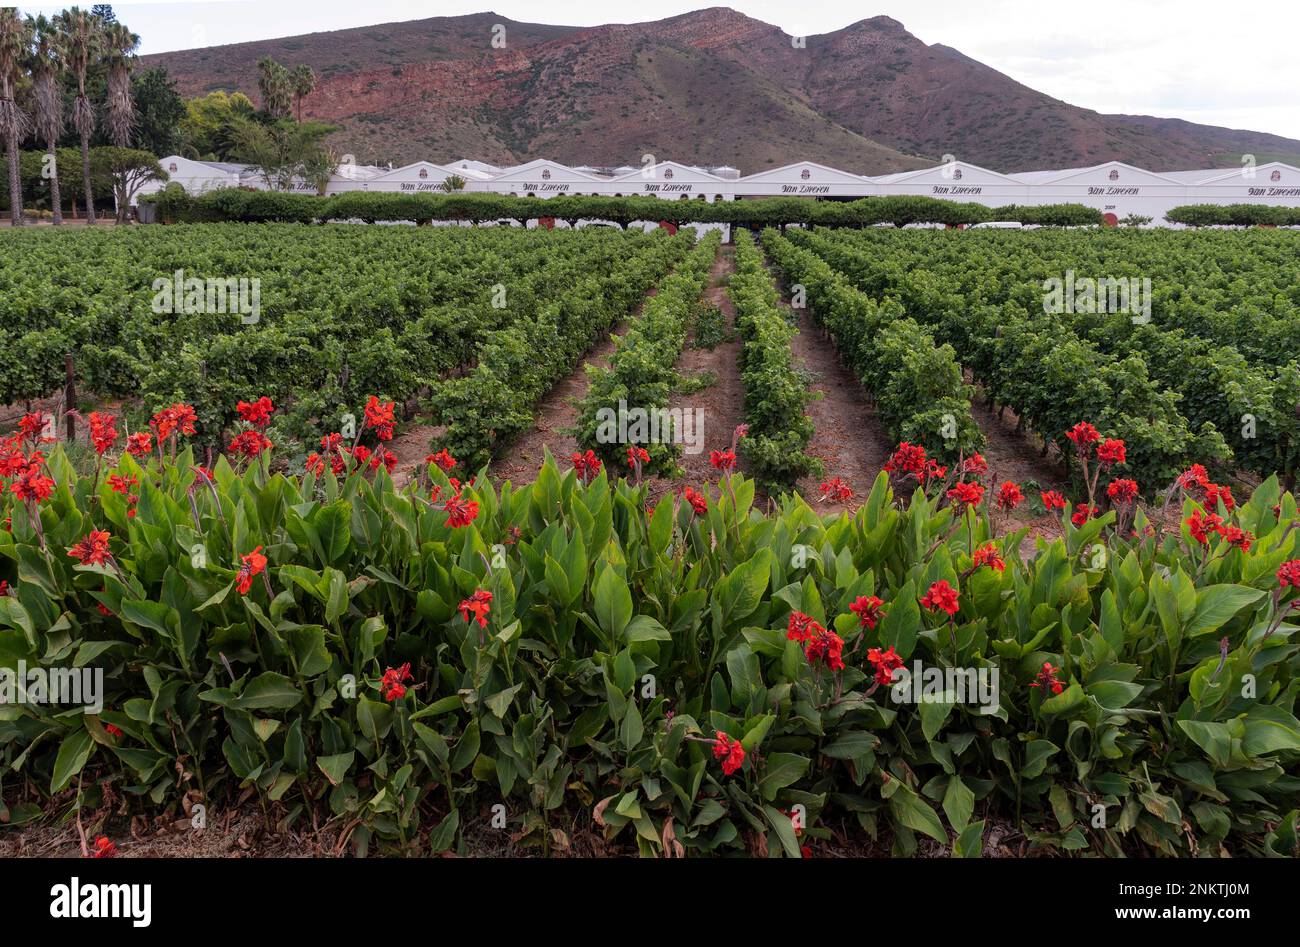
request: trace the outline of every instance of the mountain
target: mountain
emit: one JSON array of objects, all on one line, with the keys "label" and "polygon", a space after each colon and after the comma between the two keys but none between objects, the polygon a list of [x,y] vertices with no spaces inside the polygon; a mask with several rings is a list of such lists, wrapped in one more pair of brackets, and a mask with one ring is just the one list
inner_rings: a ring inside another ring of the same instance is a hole
[{"label": "mountain", "polygon": [[735,165],[746,174],[805,158],[859,173],[875,174],[933,165],[946,154],[1000,171],[1077,167],[1116,159],[1158,171],[1235,164],[1240,153],[1300,155],[1300,140],[1147,116],[1109,115],[1082,109],[1036,91],[944,45],[925,45],[891,17],[873,17],[831,33],[794,40],[778,28],[726,8],[712,8],[653,22],[580,28],[516,22],[492,13],[436,18],[145,56],[144,65],[165,67],[186,97],[218,89],[240,89],[256,100],[256,62],[267,54],[288,66],[308,63],[321,79],[304,104],[304,115],[340,125],[332,143],[365,164],[470,157],[505,165],[544,156],[570,164],[638,165],[646,154],[685,162]]}]

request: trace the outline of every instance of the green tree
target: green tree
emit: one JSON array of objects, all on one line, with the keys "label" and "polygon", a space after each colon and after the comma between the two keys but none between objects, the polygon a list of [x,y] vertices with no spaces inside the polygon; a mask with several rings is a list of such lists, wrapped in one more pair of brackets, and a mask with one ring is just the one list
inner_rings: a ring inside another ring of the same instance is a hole
[{"label": "green tree", "polygon": [[256,115],[256,107],[248,97],[239,92],[230,93],[218,90],[185,102],[185,116],[180,120],[181,152],[194,159],[211,160],[233,160],[236,149],[235,133],[242,123],[253,121]]},{"label": "green tree", "polygon": [[28,65],[32,78],[32,100],[34,116],[34,129],[38,140],[44,143],[53,166],[43,178],[49,185],[53,224],[59,226],[62,222],[61,194],[57,162],[57,144],[65,125],[61,81],[64,75],[64,63],[59,50],[57,30],[51,20],[43,15],[28,18],[28,27],[33,38]]},{"label": "green tree", "polygon": [[181,125],[187,114],[185,102],[176,90],[174,83],[163,68],[157,67],[133,74],[132,90],[138,121],[135,134],[137,146],[160,157],[178,153],[181,147]]},{"label": "green tree", "polygon": [[16,90],[27,58],[30,38],[28,26],[15,7],[2,7],[0,11],[0,137],[4,138],[8,159],[11,213],[11,224],[19,227],[22,223],[22,198],[19,149],[21,141],[31,130],[31,120],[16,100]]},{"label": "green tree", "polygon": [[105,23],[101,31],[104,62],[107,69],[107,99],[105,113],[109,137],[112,143],[119,148],[128,147],[138,120],[132,95],[131,73],[141,38],[116,20]]},{"label": "green tree", "polygon": [[293,83],[286,68],[268,55],[258,62],[258,88],[263,111],[273,119],[287,118],[290,114],[290,109],[293,92]]},{"label": "green tree", "polygon": [[60,33],[60,51],[76,82],[73,116],[73,123],[78,133],[81,147],[85,205],[87,224],[95,223],[90,161],[90,140],[95,127],[95,114],[86,93],[87,78],[92,64],[98,57],[102,43],[99,19],[75,6],[58,14],[55,21]]},{"label": "green tree", "polygon": [[317,83],[317,76],[308,64],[302,64],[295,67],[290,73],[290,78],[297,122],[302,122],[302,100],[313,92]]},{"label": "green tree", "polygon": [[240,123],[235,132],[238,158],[251,165],[272,190],[291,190],[295,178],[313,182],[327,181],[337,168],[337,162],[322,143],[323,137],[336,130],[336,126],[312,122],[301,124],[283,119],[270,125],[248,120]]}]

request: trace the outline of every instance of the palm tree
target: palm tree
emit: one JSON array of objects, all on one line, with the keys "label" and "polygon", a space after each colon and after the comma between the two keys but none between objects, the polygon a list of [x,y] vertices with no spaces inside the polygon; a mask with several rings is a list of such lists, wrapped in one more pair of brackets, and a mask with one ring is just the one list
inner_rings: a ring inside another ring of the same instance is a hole
[{"label": "palm tree", "polygon": [[297,121],[301,123],[302,119],[301,111],[303,99],[315,90],[317,79],[316,75],[310,66],[306,64],[299,64],[290,73],[290,78],[295,106]]},{"label": "palm tree", "polygon": [[110,22],[102,27],[104,62],[108,68],[107,87],[107,121],[109,138],[118,148],[129,147],[131,135],[137,123],[137,117],[132,97],[130,76],[140,38],[119,22]]},{"label": "palm tree", "polygon": [[258,62],[258,87],[263,109],[271,118],[284,118],[289,116],[293,85],[288,71],[279,63],[267,55]]},{"label": "palm tree", "polygon": [[64,68],[58,45],[58,35],[52,22],[42,14],[27,20],[28,28],[34,39],[28,65],[33,79],[32,98],[34,109],[34,125],[37,136],[46,143],[50,162],[49,177],[54,226],[62,223],[61,199],[56,154],[57,140],[62,134],[65,125],[61,84]]},{"label": "palm tree", "polygon": [[73,123],[79,134],[82,157],[84,196],[87,224],[95,224],[89,149],[95,123],[94,111],[86,95],[86,82],[91,63],[98,56],[102,43],[100,20],[75,6],[58,14],[55,19],[60,35],[60,48],[67,66],[75,76],[77,88],[73,113]]},{"label": "palm tree", "polygon": [[11,208],[11,224],[15,227],[22,225],[22,200],[19,158],[19,144],[31,129],[31,120],[16,102],[15,91],[28,53],[29,35],[26,23],[14,7],[0,7],[0,136],[4,139],[8,157],[9,184]]}]

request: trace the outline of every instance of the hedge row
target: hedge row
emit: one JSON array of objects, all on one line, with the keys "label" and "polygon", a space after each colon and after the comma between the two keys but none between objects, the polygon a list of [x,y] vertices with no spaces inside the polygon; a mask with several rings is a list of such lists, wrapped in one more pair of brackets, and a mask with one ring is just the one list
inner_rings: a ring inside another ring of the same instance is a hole
[{"label": "hedge row", "polygon": [[726,223],[757,227],[798,223],[837,226],[905,225],[912,223],[970,224],[992,220],[1063,226],[1101,224],[1101,212],[1078,204],[990,207],[917,196],[870,197],[852,201],[827,201],[802,198],[772,198],[709,203],[701,200],[668,201],[655,197],[613,197],[565,196],[546,199],[489,194],[455,194],[351,192],[329,196],[229,188],[191,197],[177,186],[140,199],[156,206],[157,219],[163,222],[267,221],[306,222],[337,220],[432,222],[437,221],[529,221],[544,215],[572,224],[584,219],[609,221],[624,227],[638,220],[678,223]]},{"label": "hedge row", "polygon": [[1300,226],[1300,207],[1286,207],[1250,204],[1213,205],[1199,204],[1175,207],[1164,216],[1168,222],[1192,226]]}]

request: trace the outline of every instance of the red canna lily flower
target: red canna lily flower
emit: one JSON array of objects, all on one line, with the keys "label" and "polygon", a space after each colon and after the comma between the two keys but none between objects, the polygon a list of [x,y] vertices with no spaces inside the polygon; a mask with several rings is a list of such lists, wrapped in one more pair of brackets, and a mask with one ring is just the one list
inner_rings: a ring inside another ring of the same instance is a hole
[{"label": "red canna lily flower", "polygon": [[959,590],[950,585],[946,580],[938,580],[932,584],[926,594],[919,600],[922,607],[933,610],[946,612],[950,617],[956,615],[959,610]]},{"label": "red canna lily flower", "polygon": [[1001,572],[1005,570],[1005,563],[996,544],[990,542],[977,549],[973,556],[973,567],[978,568],[982,566],[987,566],[997,571]]},{"label": "red canna lily flower", "polygon": [[883,600],[874,596],[858,596],[850,606],[850,611],[859,616],[860,627],[864,627],[874,630],[882,615],[881,608],[884,604]]},{"label": "red canna lily flower", "polygon": [[10,485],[10,492],[16,495],[25,501],[42,502],[51,496],[55,485],[55,481],[43,473],[39,463],[31,463]]},{"label": "red canna lily flower", "polygon": [[1089,507],[1087,503],[1079,503],[1071,517],[1072,524],[1077,527],[1083,526],[1090,519],[1096,516],[1099,511],[1099,507],[1093,506]]},{"label": "red canna lily flower", "polygon": [[694,491],[691,487],[687,486],[684,491],[683,495],[687,502],[690,504],[695,515],[700,516],[704,515],[708,509],[708,504],[707,497],[703,494]]},{"label": "red canna lily flower", "polygon": [[1089,456],[1091,452],[1091,445],[1100,440],[1101,436],[1097,429],[1091,424],[1087,422],[1080,422],[1064,435],[1074,443],[1078,452],[1082,456]]},{"label": "red canna lily flower", "polygon": [[627,449],[628,466],[635,469],[639,465],[643,465],[650,462],[650,456],[648,452],[645,448],[633,445]]},{"label": "red canna lily flower", "polygon": [[34,441],[47,440],[51,439],[42,436],[46,426],[46,419],[44,415],[37,413],[29,413],[22,416],[19,422],[18,431],[22,439]]},{"label": "red canna lily flower", "polygon": [[127,452],[137,458],[143,457],[149,455],[153,450],[151,435],[144,432],[137,432],[128,436],[127,441]]},{"label": "red canna lily flower", "polygon": [[364,410],[366,426],[374,430],[378,438],[383,441],[391,440],[393,435],[395,402],[381,403],[376,396],[371,395]]},{"label": "red canna lily flower", "polygon": [[901,442],[883,469],[890,474],[897,473],[914,476],[920,478],[924,473],[928,464],[925,448],[920,445],[913,445],[908,442]]},{"label": "red canna lily flower", "polygon": [[961,471],[963,475],[978,475],[988,472],[989,467],[985,458],[980,453],[976,452],[963,460],[961,467]]},{"label": "red canna lily flower", "polygon": [[852,489],[837,476],[820,484],[821,497],[823,501],[829,500],[835,502],[846,502],[854,496]]},{"label": "red canna lily flower", "polygon": [[1020,486],[1012,481],[1006,481],[999,488],[997,499],[997,506],[1001,509],[1008,512],[1015,509],[1024,499]]},{"label": "red canna lily flower", "polygon": [[272,413],[275,409],[270,398],[266,396],[262,396],[252,403],[241,400],[237,404],[237,410],[241,418],[246,422],[253,425],[259,429],[263,429],[269,425]]},{"label": "red canna lily flower", "polygon": [[1254,534],[1234,525],[1224,527],[1221,533],[1222,537],[1231,545],[1245,552],[1249,551],[1255,540]]},{"label": "red canna lily flower", "polygon": [[735,467],[736,461],[736,456],[734,450],[718,451],[713,449],[710,453],[710,460],[711,466],[720,471],[725,472],[731,471]]},{"label": "red canna lily flower", "polygon": [[1062,510],[1066,508],[1067,502],[1063,495],[1057,491],[1053,490],[1040,492],[1041,498],[1044,506],[1049,512],[1055,510]]},{"label": "red canna lily flower", "polygon": [[[472,620],[477,621],[481,628],[486,628],[488,624],[487,617],[490,613],[490,604],[493,598],[491,591],[481,589],[474,592],[469,599],[463,600],[459,605],[459,609],[467,624]],[[474,618],[470,617],[472,611]]]},{"label": "red canna lily flower", "polygon": [[1197,509],[1188,518],[1185,523],[1194,540],[1201,545],[1208,545],[1208,538],[1211,533],[1223,533],[1223,520],[1216,514]]},{"label": "red canna lily flower", "polygon": [[1125,463],[1126,448],[1124,440],[1108,438],[1097,447],[1097,457],[1103,468]]},{"label": "red canna lily flower", "polygon": [[116,420],[115,415],[97,412],[91,412],[88,416],[92,444],[97,454],[102,455],[112,448],[120,434],[114,426]]},{"label": "red canna lily flower", "polygon": [[810,616],[797,611],[791,613],[787,628],[787,639],[803,643],[807,641],[817,630],[825,630]]},{"label": "red canna lily flower", "polygon": [[964,482],[960,481],[947,491],[947,496],[954,507],[973,507],[978,505],[983,501],[984,487],[976,482]]},{"label": "red canna lily flower", "polygon": [[1107,486],[1107,494],[1113,503],[1120,505],[1127,505],[1133,503],[1138,494],[1138,486],[1133,479],[1116,479]]},{"label": "red canna lily flower", "polygon": [[1276,573],[1277,578],[1281,587],[1291,587],[1300,588],[1300,559],[1286,561],[1279,567]]},{"label": "red canna lily flower", "polygon": [[1230,513],[1235,507],[1235,501],[1229,486],[1213,484],[1208,482],[1203,485],[1205,505],[1214,509],[1220,501]]},{"label": "red canna lily flower", "polygon": [[92,858],[111,858],[117,856],[117,849],[115,845],[111,840],[104,836],[100,836],[95,840],[93,849],[89,856]]},{"label": "red canna lily flower", "polygon": [[437,452],[429,455],[425,458],[426,464],[434,464],[444,471],[449,471],[457,465],[457,461],[450,454],[445,448]]},{"label": "red canna lily flower", "polygon": [[730,775],[740,769],[743,764],[745,753],[742,744],[722,731],[715,731],[716,742],[713,747],[713,755],[722,762],[722,770],[725,775]]},{"label": "red canna lily flower", "polygon": [[236,587],[241,595],[247,595],[251,588],[253,577],[263,572],[267,564],[267,559],[261,552],[263,547],[259,545],[251,553],[241,556],[241,565],[237,574]]},{"label": "red canna lily flower", "polygon": [[404,684],[414,679],[410,669],[410,665],[408,661],[397,668],[389,668],[384,671],[380,685],[385,701],[393,702],[405,696],[407,689]]},{"label": "red canna lily flower", "polygon": [[106,724],[104,728],[106,732],[115,737],[121,737],[123,734],[123,730],[112,724]]},{"label": "red canna lily flower", "polygon": [[893,673],[896,669],[904,667],[903,659],[895,653],[895,647],[891,646],[883,651],[879,648],[870,648],[867,653],[868,660],[875,669],[874,679],[880,686],[887,686],[892,683]]},{"label": "red canna lily flower", "polygon": [[478,501],[461,499],[459,490],[454,495],[448,498],[443,506],[443,510],[448,513],[447,526],[454,528],[459,528],[471,524],[477,517],[479,510]]},{"label": "red canna lily flower", "polygon": [[810,665],[816,666],[821,663],[832,671],[842,671],[845,666],[842,659],[843,639],[837,634],[828,630],[814,621],[810,626],[813,632],[805,645],[805,655]]},{"label": "red canna lily flower", "polygon": [[576,473],[583,484],[588,484],[598,475],[603,463],[592,450],[587,450],[585,454],[576,452],[572,454],[571,459]]},{"label": "red canna lily flower", "polygon": [[1063,684],[1057,677],[1058,670],[1049,662],[1045,662],[1038,673],[1035,681],[1030,683],[1029,687],[1050,689],[1054,695],[1061,693],[1064,688]]},{"label": "red canna lily flower", "polygon": [[238,434],[231,442],[228,448],[230,453],[252,458],[257,456],[263,452],[271,450],[274,445],[258,430],[249,429]]},{"label": "red canna lily flower", "polygon": [[89,534],[69,549],[67,555],[78,560],[80,565],[103,565],[112,556],[109,545],[110,533],[106,531],[91,530]]}]

